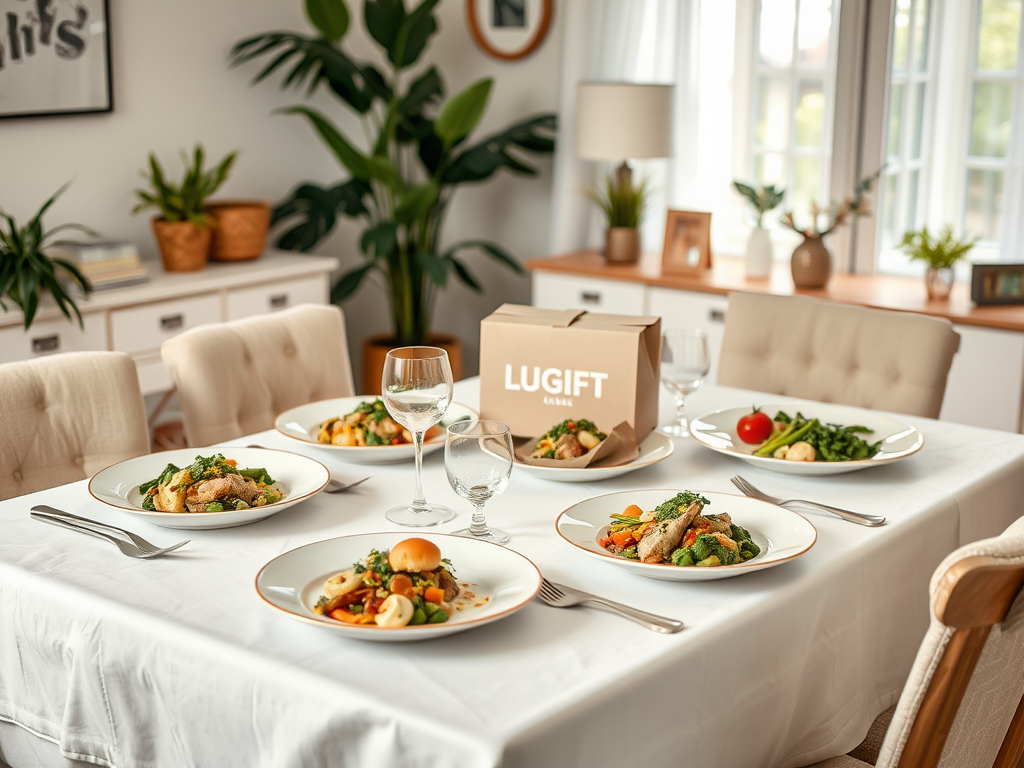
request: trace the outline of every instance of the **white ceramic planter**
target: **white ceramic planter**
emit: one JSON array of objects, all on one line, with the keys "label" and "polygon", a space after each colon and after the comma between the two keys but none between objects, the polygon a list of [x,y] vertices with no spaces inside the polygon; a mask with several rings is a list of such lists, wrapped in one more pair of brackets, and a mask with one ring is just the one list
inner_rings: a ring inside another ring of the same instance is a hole
[{"label": "white ceramic planter", "polygon": [[761,227],[755,227],[751,232],[748,240],[745,257],[746,277],[753,279],[765,279],[771,276],[773,261],[773,252],[769,231]]}]

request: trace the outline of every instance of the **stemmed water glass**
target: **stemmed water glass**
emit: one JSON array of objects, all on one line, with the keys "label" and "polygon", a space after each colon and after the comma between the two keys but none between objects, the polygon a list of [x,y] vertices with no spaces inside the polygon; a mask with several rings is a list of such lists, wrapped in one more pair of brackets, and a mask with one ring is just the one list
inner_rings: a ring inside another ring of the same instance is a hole
[{"label": "stemmed water glass", "polygon": [[447,410],[452,398],[453,378],[447,353],[441,348],[415,346],[394,349],[388,352],[382,377],[382,399],[391,417],[412,433],[415,453],[415,495],[412,503],[389,509],[385,518],[396,524],[412,527],[424,527],[436,525],[453,519],[455,513],[446,507],[426,502],[422,489],[422,458],[424,434],[432,426],[439,422]]},{"label": "stemmed water glass", "polygon": [[710,355],[707,337],[703,331],[696,329],[671,329],[663,333],[660,373],[661,383],[675,397],[676,407],[675,421],[659,428],[662,433],[678,436],[685,436],[689,434],[687,420],[684,413],[684,405],[685,397],[698,389],[710,369]]},{"label": "stemmed water glass", "polygon": [[485,540],[505,545],[511,537],[503,531],[488,527],[483,512],[483,506],[491,497],[502,493],[507,485],[513,465],[513,444],[508,425],[492,421],[462,421],[449,426],[445,451],[445,465],[449,482],[457,494],[466,499],[474,506],[471,527],[454,532],[456,535]]}]

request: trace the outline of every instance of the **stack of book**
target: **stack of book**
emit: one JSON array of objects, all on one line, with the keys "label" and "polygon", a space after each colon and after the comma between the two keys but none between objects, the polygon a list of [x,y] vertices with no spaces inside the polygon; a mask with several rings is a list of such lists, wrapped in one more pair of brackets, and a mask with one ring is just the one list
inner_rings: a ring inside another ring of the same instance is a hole
[{"label": "stack of book", "polygon": [[68,242],[50,247],[47,252],[50,257],[66,260],[79,269],[88,280],[95,291],[100,291],[143,284],[150,280],[141,262],[137,248],[132,242],[117,242],[93,241],[78,243]]}]

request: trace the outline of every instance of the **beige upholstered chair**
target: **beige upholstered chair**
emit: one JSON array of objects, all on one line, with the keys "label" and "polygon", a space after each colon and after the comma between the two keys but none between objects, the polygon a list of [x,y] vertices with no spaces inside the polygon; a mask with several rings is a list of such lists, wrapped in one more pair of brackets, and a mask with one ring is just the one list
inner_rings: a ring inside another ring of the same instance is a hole
[{"label": "beige upholstered chair", "polygon": [[63,354],[33,360],[0,365],[0,500],[87,478],[103,467],[150,452],[148,426],[135,365],[126,354],[108,352],[84,352]]},{"label": "beige upholstered chair", "polygon": [[203,446],[271,428],[277,414],[294,406],[323,399],[354,394],[343,313],[334,306],[303,305],[285,311],[227,323],[196,327],[162,344],[161,356],[171,371],[180,399],[186,434],[192,446]]},{"label": "beige upholstered chair", "polygon": [[802,296],[784,297],[758,294],[732,293],[729,300],[717,382],[722,385],[803,398],[937,418],[942,405],[949,368],[959,345],[959,337],[948,320],[909,313],[869,309]]},{"label": "beige upholstered chair", "polygon": [[[1024,594],[1024,517],[1009,527],[1001,536],[961,547],[942,562],[931,581],[931,623],[880,747],[876,768],[1017,768],[1024,758]],[[814,768],[865,768],[870,764],[845,755],[815,764]]]}]

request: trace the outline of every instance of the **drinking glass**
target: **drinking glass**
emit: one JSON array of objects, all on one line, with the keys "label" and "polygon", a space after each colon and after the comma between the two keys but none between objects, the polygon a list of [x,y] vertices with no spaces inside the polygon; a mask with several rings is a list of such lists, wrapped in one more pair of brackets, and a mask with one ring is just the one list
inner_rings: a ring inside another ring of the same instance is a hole
[{"label": "drinking glass", "polygon": [[676,413],[674,422],[660,427],[660,431],[674,436],[685,436],[689,435],[687,421],[684,412],[684,400],[687,395],[697,390],[709,371],[710,365],[710,356],[707,336],[703,331],[696,329],[670,329],[663,334],[660,374],[661,384],[675,397]]},{"label": "drinking glass", "polygon": [[445,465],[449,482],[457,494],[466,499],[474,506],[471,527],[454,532],[456,535],[485,540],[505,545],[511,537],[503,531],[487,527],[482,507],[491,497],[502,493],[507,485],[513,465],[513,444],[508,425],[492,421],[462,421],[448,426],[445,453]]},{"label": "drinking glass", "polygon": [[415,453],[415,495],[411,504],[389,509],[385,516],[390,522],[409,527],[427,527],[450,521],[455,513],[443,506],[426,502],[422,489],[422,457],[424,433],[442,419],[452,399],[453,379],[448,356],[443,349],[421,346],[394,349],[388,352],[382,376],[382,399],[391,417],[412,433]]}]

